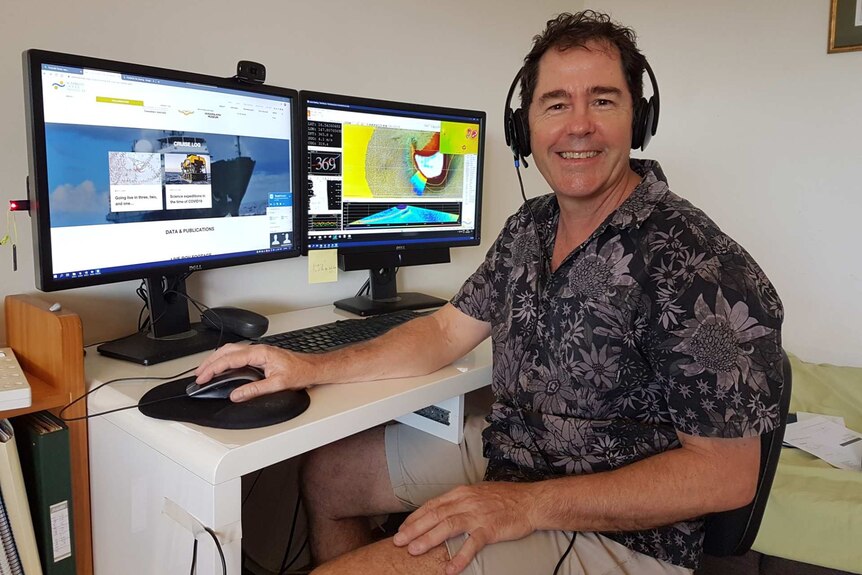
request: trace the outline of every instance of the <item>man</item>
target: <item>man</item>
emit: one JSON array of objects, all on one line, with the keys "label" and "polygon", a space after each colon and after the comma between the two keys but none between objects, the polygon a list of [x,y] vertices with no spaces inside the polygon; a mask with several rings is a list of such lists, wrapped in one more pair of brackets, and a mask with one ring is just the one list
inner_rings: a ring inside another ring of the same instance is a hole
[{"label": "man", "polygon": [[[378,339],[320,356],[305,356],[261,346],[227,346],[200,365],[200,383],[226,368],[252,364],[265,369],[266,379],[237,390],[231,399],[240,400],[286,388],[429,373],[457,359],[490,335],[494,343],[493,387],[495,402],[486,422],[468,420],[463,445],[454,446],[401,426],[372,430],[311,453],[302,480],[315,559],[330,561],[315,573],[556,573],[690,573],[701,556],[702,515],[743,506],[751,500],[759,471],[759,436],[778,424],[781,304],[771,284],[750,256],[696,208],[670,192],[657,162],[629,160],[634,103],[641,98],[645,60],[636,48],[632,31],[610,22],[606,16],[590,11],[553,18],[524,61],[521,109],[526,110],[534,162],[554,193],[533,199],[510,218],[483,263],[449,304],[431,316],[417,319]],[[364,517],[415,509],[393,538],[373,543]]]}]

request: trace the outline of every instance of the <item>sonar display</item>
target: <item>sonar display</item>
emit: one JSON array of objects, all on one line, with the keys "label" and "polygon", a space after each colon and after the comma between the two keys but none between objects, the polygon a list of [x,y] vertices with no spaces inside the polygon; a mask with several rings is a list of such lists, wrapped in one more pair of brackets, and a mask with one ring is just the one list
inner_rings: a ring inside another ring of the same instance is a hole
[{"label": "sonar display", "polygon": [[361,227],[426,225],[436,223],[443,224],[456,223],[459,219],[459,215],[411,205],[400,204],[364,218],[350,222],[349,227]]}]

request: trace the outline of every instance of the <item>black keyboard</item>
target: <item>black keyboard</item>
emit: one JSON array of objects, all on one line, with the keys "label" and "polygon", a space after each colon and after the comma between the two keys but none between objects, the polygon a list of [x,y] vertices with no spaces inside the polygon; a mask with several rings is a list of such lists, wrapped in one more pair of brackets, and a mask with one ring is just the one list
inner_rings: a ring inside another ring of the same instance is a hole
[{"label": "black keyboard", "polygon": [[373,316],[363,319],[352,319],[342,320],[283,333],[270,335],[260,338],[257,342],[299,352],[316,353],[327,351],[353,343],[374,338],[405,322],[428,313],[409,310],[402,310],[395,312]]}]

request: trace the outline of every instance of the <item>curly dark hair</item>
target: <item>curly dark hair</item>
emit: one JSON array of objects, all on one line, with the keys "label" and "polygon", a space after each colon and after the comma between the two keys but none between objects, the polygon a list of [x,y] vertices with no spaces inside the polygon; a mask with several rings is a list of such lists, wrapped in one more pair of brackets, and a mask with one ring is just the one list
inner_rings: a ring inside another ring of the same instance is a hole
[{"label": "curly dark hair", "polygon": [[617,48],[621,56],[622,66],[629,90],[634,102],[639,101],[643,94],[643,76],[646,60],[637,47],[635,32],[612,21],[608,15],[590,10],[574,13],[562,13],[547,22],[545,30],[533,38],[533,47],[524,59],[521,80],[521,107],[526,113],[532,101],[537,81],[539,61],[548,49],[553,48],[563,51],[571,48],[584,47],[591,41],[598,41]]}]

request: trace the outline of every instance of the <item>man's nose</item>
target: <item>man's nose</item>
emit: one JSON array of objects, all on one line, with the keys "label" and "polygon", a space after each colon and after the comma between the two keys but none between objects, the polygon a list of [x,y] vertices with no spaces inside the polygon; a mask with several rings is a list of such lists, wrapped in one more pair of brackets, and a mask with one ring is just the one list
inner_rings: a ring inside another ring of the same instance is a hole
[{"label": "man's nose", "polygon": [[576,137],[582,137],[591,134],[595,129],[595,118],[588,106],[573,106],[566,115],[565,122],[566,120],[565,128],[567,133]]}]

